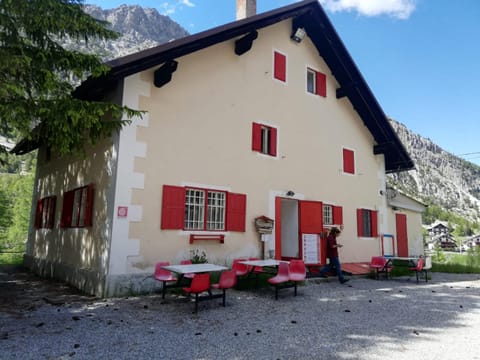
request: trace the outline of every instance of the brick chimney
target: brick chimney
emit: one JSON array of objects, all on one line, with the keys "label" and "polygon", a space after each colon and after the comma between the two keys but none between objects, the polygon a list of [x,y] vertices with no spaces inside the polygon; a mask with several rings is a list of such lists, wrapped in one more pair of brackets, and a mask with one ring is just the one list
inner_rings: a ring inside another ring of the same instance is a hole
[{"label": "brick chimney", "polygon": [[239,20],[255,15],[256,15],[256,0],[236,0],[236,19]]}]

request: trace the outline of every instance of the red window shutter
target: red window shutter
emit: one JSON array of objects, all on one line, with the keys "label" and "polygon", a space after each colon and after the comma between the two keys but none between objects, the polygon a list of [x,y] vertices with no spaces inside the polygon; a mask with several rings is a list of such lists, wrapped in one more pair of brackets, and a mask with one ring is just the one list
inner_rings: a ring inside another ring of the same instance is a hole
[{"label": "red window shutter", "polygon": [[343,149],[343,168],[345,173],[355,174],[354,157],[354,152],[351,150],[347,149]]},{"label": "red window shutter", "polygon": [[261,152],[261,143],[262,133],[261,129],[262,129],[261,125],[257,123],[253,123],[252,126],[252,150]]},{"label": "red window shutter", "polygon": [[37,203],[35,217],[35,228],[40,228],[42,224],[42,216],[43,204],[43,200],[37,200]]},{"label": "red window shutter", "polygon": [[73,208],[74,197],[75,191],[69,191],[65,193],[64,193],[61,222],[61,227],[71,227],[72,216]]},{"label": "red window shutter", "polygon": [[85,216],[84,225],[85,227],[92,226],[92,218],[93,208],[94,188],[94,184],[89,184],[87,190],[87,198],[86,203]]},{"label": "red window shutter", "polygon": [[277,52],[274,52],[274,78],[284,82],[286,81],[286,56]]},{"label": "red window shutter", "polygon": [[161,225],[161,229],[184,229],[185,200],[185,188],[176,186],[164,185],[163,188],[162,202]]},{"label": "red window shutter", "polygon": [[226,230],[231,231],[245,232],[246,212],[246,194],[241,194],[227,193],[227,201],[226,224]]},{"label": "red window shutter", "polygon": [[56,196],[53,196],[49,198],[48,215],[48,222],[47,227],[51,229],[52,228],[54,227],[55,214],[56,206]]},{"label": "red window shutter", "polygon": [[320,234],[323,230],[323,202],[302,200],[303,201],[299,201],[299,232],[302,233]]},{"label": "red window shutter", "polygon": [[333,224],[338,225],[342,225],[343,223],[343,208],[340,206],[333,206]]},{"label": "red window shutter", "polygon": [[277,154],[277,129],[275,128],[270,128],[270,145],[269,154],[273,156],[276,156]]},{"label": "red window shutter", "polygon": [[362,209],[357,209],[357,235],[360,237],[364,236],[363,235],[363,220]]},{"label": "red window shutter", "polygon": [[316,72],[316,91],[317,95],[324,97],[326,97],[327,93],[326,84],[326,75],[320,72]]},{"label": "red window shutter", "polygon": [[372,237],[378,237],[378,211],[371,211],[371,223]]}]

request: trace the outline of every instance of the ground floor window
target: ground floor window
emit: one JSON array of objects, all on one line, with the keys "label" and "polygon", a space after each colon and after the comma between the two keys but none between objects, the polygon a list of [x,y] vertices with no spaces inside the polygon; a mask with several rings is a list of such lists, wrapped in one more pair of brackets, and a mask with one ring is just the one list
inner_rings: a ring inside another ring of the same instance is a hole
[{"label": "ground floor window", "polygon": [[365,209],[357,209],[357,232],[359,237],[378,237],[378,222],[377,218],[378,216],[378,212],[373,210]]},{"label": "ground floor window", "polygon": [[188,187],[182,187],[167,185],[163,185],[161,224],[161,229],[176,229],[206,231],[245,231],[246,203],[246,195],[233,193],[219,190]]},{"label": "ground floor window", "polygon": [[336,206],[327,204],[323,204],[323,224],[324,226],[343,225],[343,208],[340,206]]},{"label": "ground floor window", "polygon": [[206,190],[186,188],[184,229],[189,230],[225,230],[225,216],[226,192]]},{"label": "ground floor window", "polygon": [[37,201],[36,213],[35,220],[35,228],[53,228],[54,226],[55,215],[56,201],[56,196],[49,196],[41,199]]},{"label": "ground floor window", "polygon": [[88,185],[65,192],[63,202],[61,224],[62,227],[87,227],[92,225],[93,192],[93,184]]}]

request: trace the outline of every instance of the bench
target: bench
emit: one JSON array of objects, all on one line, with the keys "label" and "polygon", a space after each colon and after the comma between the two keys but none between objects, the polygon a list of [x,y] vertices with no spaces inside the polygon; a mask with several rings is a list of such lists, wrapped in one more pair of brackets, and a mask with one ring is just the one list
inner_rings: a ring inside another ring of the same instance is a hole
[{"label": "bench", "polygon": [[375,270],[375,279],[379,279],[380,272],[381,273],[385,273],[386,279],[388,279],[388,273],[392,270],[393,266],[389,264],[387,259],[385,257],[381,256],[372,256],[370,265],[370,268]]}]

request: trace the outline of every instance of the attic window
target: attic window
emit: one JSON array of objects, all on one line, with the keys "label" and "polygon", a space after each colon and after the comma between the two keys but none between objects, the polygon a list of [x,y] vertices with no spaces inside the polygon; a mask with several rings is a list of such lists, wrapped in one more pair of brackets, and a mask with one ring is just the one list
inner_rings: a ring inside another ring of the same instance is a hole
[{"label": "attic window", "polygon": [[324,97],[326,97],[326,75],[318,71],[314,70],[310,68],[307,68],[307,92],[313,94]]}]

